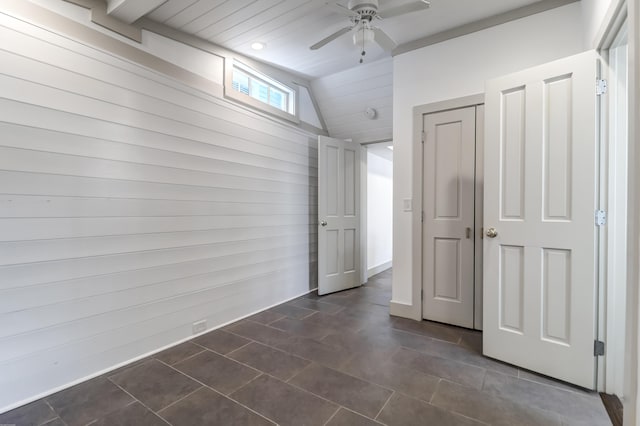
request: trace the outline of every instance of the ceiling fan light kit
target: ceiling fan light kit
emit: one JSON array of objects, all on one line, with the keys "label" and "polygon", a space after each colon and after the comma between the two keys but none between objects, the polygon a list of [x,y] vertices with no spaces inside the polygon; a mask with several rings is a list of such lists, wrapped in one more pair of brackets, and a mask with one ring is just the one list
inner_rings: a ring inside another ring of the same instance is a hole
[{"label": "ceiling fan light kit", "polygon": [[[365,43],[376,43],[385,51],[390,52],[396,47],[396,43],[383,30],[372,25],[373,19],[381,21],[386,18],[391,18],[418,11],[427,9],[431,4],[425,0],[419,0],[402,5],[382,10],[379,10],[379,0],[350,0],[346,7],[334,2],[327,2],[326,6],[336,12],[349,18],[350,25],[339,30],[323,39],[310,47],[311,50],[316,50],[345,34],[355,29],[353,36],[353,41],[355,45],[362,48],[361,56],[365,56]],[[364,60],[360,58],[360,64]]]}]

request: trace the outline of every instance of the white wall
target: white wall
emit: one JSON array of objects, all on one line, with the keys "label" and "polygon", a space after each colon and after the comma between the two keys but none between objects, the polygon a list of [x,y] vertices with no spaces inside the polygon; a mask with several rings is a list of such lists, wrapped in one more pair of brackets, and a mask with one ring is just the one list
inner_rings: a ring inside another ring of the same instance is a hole
[{"label": "white wall", "polygon": [[[331,136],[344,139],[351,139],[359,143],[386,140],[390,140],[392,136],[393,114],[393,78],[392,74],[393,68],[392,58],[387,58],[374,62],[356,66],[348,70],[314,80],[312,86],[315,95]],[[376,108],[378,115],[373,121],[363,115],[367,107]]]},{"label": "white wall", "polygon": [[[0,411],[191,336],[193,322],[206,319],[210,329],[306,292],[316,286],[316,231],[309,218],[316,216],[317,136],[259,115],[108,52],[90,46],[108,36],[70,21],[52,19],[45,13],[28,13],[27,2],[14,2],[0,10],[0,117],[0,380]],[[75,42],[66,32],[91,36]],[[102,45],[121,48],[118,42]]]},{"label": "white wall", "polygon": [[[584,51],[581,17],[581,4],[577,2],[566,6],[407,53],[394,57],[393,79],[394,113],[394,166],[393,293],[393,304],[406,306],[417,320],[420,316],[420,306],[412,290],[412,261],[411,252],[413,237],[420,233],[412,229],[412,212],[403,212],[402,205],[403,199],[411,199],[414,190],[412,186],[413,126],[412,107],[484,92],[484,82],[488,79]],[[420,206],[413,206],[416,212],[420,211]]]},{"label": "white wall", "polygon": [[392,214],[393,192],[393,162],[369,151],[367,155],[367,264],[368,276],[374,275],[389,267],[392,259],[392,243],[393,221]]},{"label": "white wall", "polygon": [[595,41],[601,27],[607,11],[610,6],[615,0],[581,0],[580,2],[582,10],[583,30],[585,49],[593,49],[597,47]]}]

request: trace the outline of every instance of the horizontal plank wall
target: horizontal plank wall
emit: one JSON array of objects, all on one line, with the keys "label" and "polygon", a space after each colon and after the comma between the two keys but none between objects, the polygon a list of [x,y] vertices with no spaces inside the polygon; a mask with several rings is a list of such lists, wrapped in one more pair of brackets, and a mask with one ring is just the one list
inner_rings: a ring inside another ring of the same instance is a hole
[{"label": "horizontal plank wall", "polygon": [[210,329],[316,288],[316,214],[317,144],[315,136],[265,118],[131,62],[0,12],[0,233],[0,411],[191,336],[193,323],[205,319]]}]

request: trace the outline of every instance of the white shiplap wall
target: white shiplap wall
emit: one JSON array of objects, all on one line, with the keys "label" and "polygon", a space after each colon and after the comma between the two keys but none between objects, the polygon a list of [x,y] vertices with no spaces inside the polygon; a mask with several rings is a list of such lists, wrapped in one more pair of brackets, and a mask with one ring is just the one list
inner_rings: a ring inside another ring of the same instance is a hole
[{"label": "white shiplap wall", "polygon": [[317,144],[315,136],[250,112],[133,63],[55,33],[0,13],[0,285],[0,412],[32,398],[190,336],[193,322],[205,319],[212,328],[306,292],[316,286],[316,227],[309,225],[316,215]]},{"label": "white shiplap wall", "polygon": [[[312,87],[328,129],[330,136],[338,138],[351,138],[357,142],[367,142],[387,140],[392,140],[393,115],[393,63],[391,57],[371,63],[366,63],[341,72],[317,79],[312,81]],[[378,114],[374,121],[365,117],[364,112],[367,107],[374,108]]]}]

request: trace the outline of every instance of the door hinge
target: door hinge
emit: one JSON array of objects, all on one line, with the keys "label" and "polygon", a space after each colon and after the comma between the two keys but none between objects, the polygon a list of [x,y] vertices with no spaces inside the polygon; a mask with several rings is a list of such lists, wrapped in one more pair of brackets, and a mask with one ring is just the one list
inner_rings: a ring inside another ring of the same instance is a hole
[{"label": "door hinge", "polygon": [[605,354],[605,344],[603,341],[595,340],[594,343],[594,356],[604,356]]},{"label": "door hinge", "polygon": [[421,222],[424,223],[424,218],[425,214],[424,216],[424,211],[422,211],[421,214]]},{"label": "door hinge", "polygon": [[424,130],[423,130],[421,134],[421,142],[424,143],[426,138],[426,134]]},{"label": "door hinge", "polygon": [[601,79],[597,79],[596,82],[596,95],[602,95],[607,93],[607,80]]},{"label": "door hinge", "polygon": [[424,289],[421,289],[421,293],[420,298],[421,296],[421,301],[425,300],[424,299]]},{"label": "door hinge", "polygon": [[606,211],[602,210],[596,210],[595,213],[595,225],[598,226],[603,226],[607,224],[607,215]]}]

